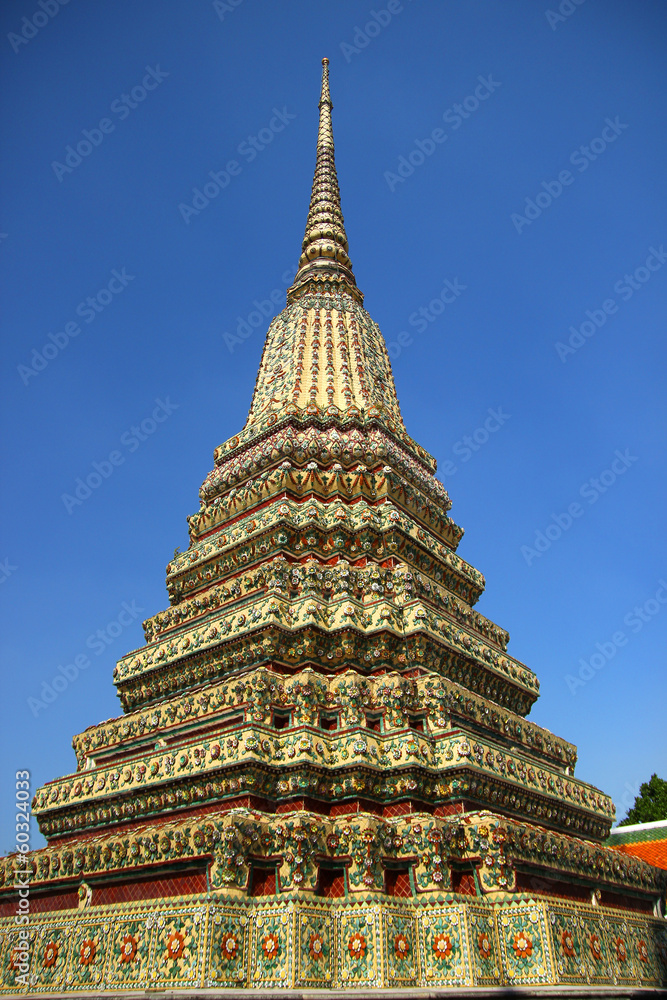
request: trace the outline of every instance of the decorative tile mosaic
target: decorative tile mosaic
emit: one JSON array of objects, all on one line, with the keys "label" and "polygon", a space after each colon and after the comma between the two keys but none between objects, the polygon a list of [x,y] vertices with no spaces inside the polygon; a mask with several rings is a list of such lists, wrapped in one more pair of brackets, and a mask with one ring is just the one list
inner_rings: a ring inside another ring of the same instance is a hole
[{"label": "decorative tile mosaic", "polygon": [[335,976],[335,930],[333,916],[323,908],[298,913],[297,948],[298,946],[296,981],[296,985],[310,987],[324,987],[331,984]]},{"label": "decorative tile mosaic", "polygon": [[426,912],[420,917],[422,944],[422,963],[423,977],[434,985],[470,985],[472,981],[469,968],[469,954],[465,918],[465,909],[454,905],[440,910]]},{"label": "decorative tile mosaic", "polygon": [[469,945],[469,960],[473,978],[476,985],[492,986],[503,982],[503,961],[498,939],[498,933],[495,913],[488,908],[479,908],[475,906],[466,907]]},{"label": "decorative tile mosaic", "polygon": [[546,984],[553,981],[544,908],[541,904],[516,905],[512,904],[497,913],[496,920],[506,979],[511,983],[524,985],[533,984]]},{"label": "decorative tile mosaic", "polygon": [[415,917],[411,912],[385,912],[382,915],[384,946],[385,973],[387,982],[396,986],[418,985],[420,976],[419,941]]},{"label": "decorative tile mosaic", "polygon": [[[638,982],[654,988],[666,983],[660,964],[667,942],[665,922],[598,907],[531,902],[494,905],[464,898],[452,903],[400,905],[389,897],[382,901],[333,899],[314,904],[293,898],[278,905],[275,897],[269,902],[254,900],[231,905],[182,899],[151,905],[121,904],[30,918],[28,964],[21,966],[18,930],[5,927],[0,938],[1,995],[10,996],[105,990],[112,994],[130,989],[187,989],[248,986],[274,988],[417,988],[518,985],[624,986]],[[29,965],[29,974],[25,982],[16,978]]]},{"label": "decorative tile mosaic", "polygon": [[210,911],[208,931],[208,974],[206,978],[210,985],[227,986],[236,986],[247,981],[250,956],[250,925],[248,917],[245,912],[212,907]]},{"label": "decorative tile mosaic", "polygon": [[361,911],[354,910],[350,912],[342,911],[339,923],[338,979],[346,985],[380,985],[381,957],[379,953],[379,940],[378,913],[372,910]]},{"label": "decorative tile mosaic", "polygon": [[258,909],[252,920],[252,943],[250,981],[250,985],[282,987],[292,982],[293,954],[293,935],[294,913],[289,905],[276,909]]}]

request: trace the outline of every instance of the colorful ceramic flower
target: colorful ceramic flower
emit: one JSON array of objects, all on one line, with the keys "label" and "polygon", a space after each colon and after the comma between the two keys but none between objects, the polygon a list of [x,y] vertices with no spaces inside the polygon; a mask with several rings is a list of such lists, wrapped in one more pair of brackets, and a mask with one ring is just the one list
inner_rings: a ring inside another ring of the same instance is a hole
[{"label": "colorful ceramic flower", "polygon": [[56,963],[59,951],[58,944],[54,942],[49,942],[46,947],[43,960],[43,965],[48,968],[53,966]]},{"label": "colorful ceramic flower", "polygon": [[80,949],[79,963],[82,965],[89,965],[93,963],[96,955],[96,945],[94,941],[90,939],[87,939],[82,942]]},{"label": "colorful ceramic flower", "polygon": [[316,933],[310,935],[309,944],[309,956],[315,960],[321,960],[324,956],[324,945],[323,940],[320,934]]},{"label": "colorful ceramic flower", "polygon": [[262,941],[262,949],[265,955],[268,960],[273,960],[277,957],[279,950],[279,944],[278,937],[274,934],[267,934]]},{"label": "colorful ceramic flower", "polygon": [[360,932],[355,932],[350,938],[348,942],[348,950],[352,958],[359,960],[364,957],[367,946],[366,938]]},{"label": "colorful ceramic flower", "polygon": [[434,936],[432,946],[435,957],[439,960],[445,960],[449,958],[452,952],[452,945],[450,937],[442,932]]},{"label": "colorful ceramic flower", "polygon": [[492,952],[492,942],[487,932],[483,932],[479,934],[477,943],[479,953],[482,959],[490,959]]},{"label": "colorful ceramic flower", "polygon": [[404,934],[400,933],[396,935],[394,942],[394,949],[395,955],[398,960],[404,960],[408,956],[410,949],[410,945],[407,938]]},{"label": "colorful ceramic flower", "polygon": [[591,933],[589,943],[591,952],[595,961],[600,961],[602,958],[602,945],[599,936]]},{"label": "colorful ceramic flower", "polygon": [[167,954],[169,959],[177,959],[181,957],[184,949],[184,940],[183,935],[179,932],[174,931],[170,936],[167,942]]},{"label": "colorful ceramic flower", "polygon": [[614,941],[617,956],[620,962],[625,962],[627,959],[627,950],[625,942],[623,938],[619,937]]},{"label": "colorful ceramic flower", "polygon": [[238,941],[236,935],[231,932],[227,932],[222,936],[220,944],[221,955],[224,960],[231,960],[235,958],[238,951]]},{"label": "colorful ceramic flower", "polygon": [[17,947],[14,947],[10,955],[9,962],[9,970],[16,972],[19,968],[26,960],[27,952],[23,951]]},{"label": "colorful ceramic flower", "polygon": [[532,941],[529,935],[526,932],[522,931],[514,935],[513,949],[517,957],[524,958],[530,957],[532,955],[533,947]]},{"label": "colorful ceramic flower", "polygon": [[567,957],[574,957],[575,951],[574,939],[570,930],[566,929],[562,931],[561,940],[561,944],[563,952]]},{"label": "colorful ceramic flower", "polygon": [[640,939],[637,943],[637,950],[639,958],[643,962],[648,962],[649,956],[648,949],[645,941]]},{"label": "colorful ceramic flower", "polygon": [[137,939],[132,935],[128,934],[124,938],[121,945],[121,951],[120,958],[122,962],[128,963],[133,961],[137,952]]}]

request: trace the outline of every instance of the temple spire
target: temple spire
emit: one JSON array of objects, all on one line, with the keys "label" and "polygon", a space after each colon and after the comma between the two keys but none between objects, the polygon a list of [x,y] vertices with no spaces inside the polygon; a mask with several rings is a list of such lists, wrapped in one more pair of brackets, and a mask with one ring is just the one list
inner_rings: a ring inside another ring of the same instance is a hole
[{"label": "temple spire", "polygon": [[348,284],[359,296],[348,253],[348,244],[340,202],[340,194],[335,165],[334,144],[331,120],[332,103],[329,90],[328,59],[324,57],[320,101],[316,164],[309,210],[299,265],[290,294],[294,292],[313,277],[329,278],[333,277]]}]

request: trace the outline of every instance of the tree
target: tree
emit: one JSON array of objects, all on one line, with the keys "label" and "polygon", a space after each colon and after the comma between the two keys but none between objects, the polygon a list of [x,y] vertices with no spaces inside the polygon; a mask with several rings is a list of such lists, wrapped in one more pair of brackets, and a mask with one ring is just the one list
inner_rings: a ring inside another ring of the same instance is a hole
[{"label": "tree", "polygon": [[646,823],[661,820],[667,820],[667,782],[653,773],[648,783],[643,783],[640,787],[640,794],[636,798],[633,806],[629,811],[626,817],[619,823],[620,827],[631,824]]}]

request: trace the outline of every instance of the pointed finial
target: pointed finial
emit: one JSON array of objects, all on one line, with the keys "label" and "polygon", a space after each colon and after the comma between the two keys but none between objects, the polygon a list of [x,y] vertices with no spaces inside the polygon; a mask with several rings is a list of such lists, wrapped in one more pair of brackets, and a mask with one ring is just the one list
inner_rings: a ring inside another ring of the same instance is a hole
[{"label": "pointed finial", "polygon": [[288,292],[288,299],[310,279],[319,276],[345,282],[358,298],[363,298],[356,285],[348,252],[348,245],[340,203],[340,193],[336,174],[331,116],[332,104],[329,87],[329,59],[324,57],[319,108],[319,121],[316,163],[309,210],[298,270],[292,286]]}]

